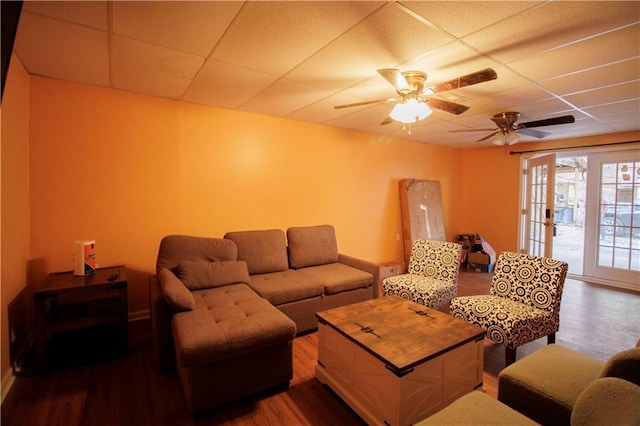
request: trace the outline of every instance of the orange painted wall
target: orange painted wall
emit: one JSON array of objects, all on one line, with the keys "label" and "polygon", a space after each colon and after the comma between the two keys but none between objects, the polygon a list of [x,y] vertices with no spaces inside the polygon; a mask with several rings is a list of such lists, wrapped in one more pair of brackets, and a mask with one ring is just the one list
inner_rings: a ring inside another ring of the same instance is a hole
[{"label": "orange painted wall", "polygon": [[462,207],[458,212],[458,222],[463,233],[479,233],[498,253],[505,250],[515,250],[517,245],[518,209],[519,179],[519,157],[509,155],[502,146],[487,148],[467,150],[463,151],[463,184],[460,192],[462,196]]},{"label": "orange painted wall", "polygon": [[147,278],[154,270],[159,240],[165,235],[175,233],[222,237],[226,231],[273,228],[327,223],[335,225],[340,251],[377,262],[402,259],[402,243],[395,238],[401,234],[398,181],[406,177],[441,181],[446,228],[451,239],[458,231],[456,215],[462,151],[293,121],[190,104],[32,76],[30,144],[31,150],[31,242],[34,276],[72,268],[72,242],[77,239],[96,239],[97,263],[104,266],[125,263],[129,270],[130,312],[147,310]]},{"label": "orange painted wall", "polygon": [[[0,146],[1,158],[1,236],[0,259],[1,315],[0,320],[1,328],[0,353],[3,384],[10,371],[9,342],[20,337],[24,339],[26,325],[32,317],[28,306],[23,305],[26,298],[18,296],[27,286],[27,265],[29,258],[29,154],[28,150],[29,120],[29,98],[30,84],[28,75],[17,58],[13,56],[8,72],[1,110],[2,125]],[[12,338],[9,330],[9,313],[10,309],[12,314]]]}]

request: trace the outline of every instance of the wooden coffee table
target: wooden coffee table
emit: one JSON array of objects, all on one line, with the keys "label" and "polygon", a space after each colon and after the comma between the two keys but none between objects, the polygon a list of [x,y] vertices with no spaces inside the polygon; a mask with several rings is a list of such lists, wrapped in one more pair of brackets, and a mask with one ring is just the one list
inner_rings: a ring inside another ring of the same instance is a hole
[{"label": "wooden coffee table", "polygon": [[317,378],[332,389],[369,424],[408,425],[422,420],[468,392],[482,386],[483,370],[483,340],[486,330],[441,312],[395,296],[388,296],[329,310],[318,312],[318,362],[315,372]]}]

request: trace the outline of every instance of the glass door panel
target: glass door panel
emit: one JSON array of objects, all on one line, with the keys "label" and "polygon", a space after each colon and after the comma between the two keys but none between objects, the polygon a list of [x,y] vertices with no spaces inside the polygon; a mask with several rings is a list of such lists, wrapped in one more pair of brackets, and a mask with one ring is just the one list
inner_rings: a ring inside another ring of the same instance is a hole
[{"label": "glass door panel", "polygon": [[598,202],[589,203],[587,211],[587,222],[598,225],[591,228],[593,232],[587,231],[587,241],[595,241],[594,245],[588,245],[585,249],[585,275],[615,281],[627,283],[626,287],[640,290],[640,153],[636,151],[599,154],[590,159],[589,184],[589,196]]},{"label": "glass door panel", "polygon": [[534,255],[551,257],[552,247],[551,240],[553,236],[554,195],[554,179],[555,155],[548,155],[541,157],[528,160],[527,171],[525,176],[527,189],[525,200],[524,212],[525,234],[526,240],[524,246],[527,252]]}]

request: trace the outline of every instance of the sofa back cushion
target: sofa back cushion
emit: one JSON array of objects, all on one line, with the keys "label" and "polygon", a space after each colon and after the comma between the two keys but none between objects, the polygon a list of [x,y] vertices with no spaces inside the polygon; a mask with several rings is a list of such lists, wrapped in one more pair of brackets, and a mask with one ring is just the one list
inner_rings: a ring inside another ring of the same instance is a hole
[{"label": "sofa back cushion", "polygon": [[242,283],[249,284],[249,276],[246,262],[242,261],[222,261],[216,262],[194,261],[180,261],[178,267],[178,276],[187,288],[191,290],[198,290],[223,286],[231,284]]},{"label": "sofa back cushion", "polygon": [[295,269],[338,262],[338,252],[336,236],[334,227],[330,225],[317,225],[319,226],[299,227],[292,227],[287,230],[289,265]]},{"label": "sofa back cushion", "polygon": [[170,269],[174,274],[178,275],[178,264],[182,261],[197,261],[212,262],[237,260],[238,251],[233,241],[217,238],[210,238],[179,235],[170,235],[165,237],[161,240],[157,259],[156,272],[159,272],[162,267]]},{"label": "sofa back cushion", "polygon": [[251,275],[289,270],[287,255],[286,240],[284,231],[275,229],[270,230],[260,230],[229,232],[225,234],[224,238],[234,242],[238,250],[238,259],[246,262],[250,276]]}]

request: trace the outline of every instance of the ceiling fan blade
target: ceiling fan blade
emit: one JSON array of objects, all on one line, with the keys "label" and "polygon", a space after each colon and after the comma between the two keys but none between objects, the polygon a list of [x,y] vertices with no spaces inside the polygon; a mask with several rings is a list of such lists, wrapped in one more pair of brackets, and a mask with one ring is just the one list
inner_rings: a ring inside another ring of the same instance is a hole
[{"label": "ceiling fan blade", "polygon": [[386,125],[392,123],[394,120],[390,117],[388,117],[384,119],[380,124],[381,125]]},{"label": "ceiling fan blade", "polygon": [[464,105],[440,99],[434,98],[430,98],[426,101],[430,107],[438,109],[454,114],[459,115],[463,113],[469,109],[469,107]]},{"label": "ceiling fan blade", "polygon": [[406,92],[412,90],[409,84],[401,72],[397,69],[380,69],[376,71],[391,84],[397,91],[402,92]]},{"label": "ceiling fan blade", "polygon": [[546,119],[528,122],[526,123],[518,123],[518,129],[521,129],[535,127],[541,127],[545,126],[563,124],[574,123],[575,119],[573,115],[564,116]]},{"label": "ceiling fan blade", "polygon": [[492,68],[488,68],[483,70],[462,76],[430,87],[433,93],[437,93],[456,89],[477,84],[496,79],[498,74]]},{"label": "ceiling fan blade", "polygon": [[340,109],[352,107],[369,105],[382,103],[395,101],[398,99],[396,98],[388,98],[386,99],[381,99],[368,101],[364,101],[355,103],[340,105],[334,106],[335,109]]},{"label": "ceiling fan blade", "polygon": [[500,129],[492,128],[490,129],[462,129],[450,130],[449,132],[455,133],[462,132],[466,132],[485,131],[491,131],[491,132],[499,130]]},{"label": "ceiling fan blade", "polygon": [[480,142],[491,138],[495,135],[499,133],[499,130],[497,130],[484,137],[475,141],[476,142]]},{"label": "ceiling fan blade", "polygon": [[516,133],[531,136],[537,138],[544,138],[550,135],[551,135],[551,133],[527,128],[521,128],[523,129],[518,129],[517,128]]}]

